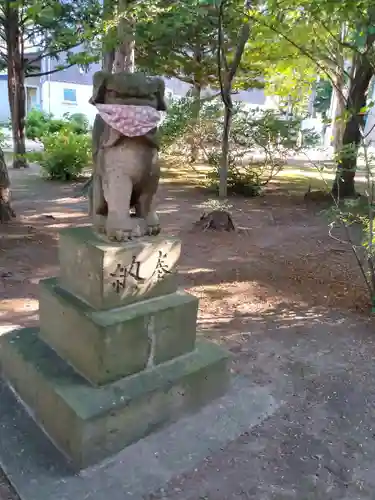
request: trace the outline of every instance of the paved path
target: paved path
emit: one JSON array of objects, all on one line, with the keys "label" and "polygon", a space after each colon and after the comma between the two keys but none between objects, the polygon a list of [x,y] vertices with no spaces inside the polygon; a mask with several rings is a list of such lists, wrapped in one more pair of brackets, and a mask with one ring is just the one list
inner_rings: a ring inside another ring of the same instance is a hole
[{"label": "paved path", "polygon": [[270,392],[281,406],[275,413],[246,432],[223,449],[209,457],[189,472],[175,479],[158,493],[147,496],[147,500],[166,498],[170,500],[195,500],[199,499],[220,500],[244,499],[263,500],[369,500],[375,499],[375,405],[374,328],[353,316],[349,317],[317,310],[273,311],[269,316],[254,321],[254,329],[242,336],[247,339],[238,352],[235,364],[248,377],[249,385],[271,388]]}]

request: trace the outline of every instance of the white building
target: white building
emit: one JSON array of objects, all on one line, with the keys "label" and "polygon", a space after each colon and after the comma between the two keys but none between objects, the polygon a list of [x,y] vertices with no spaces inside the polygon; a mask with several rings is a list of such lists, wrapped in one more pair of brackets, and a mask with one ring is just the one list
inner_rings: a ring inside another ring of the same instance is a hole
[{"label": "white building", "polygon": [[[93,73],[101,69],[98,64],[94,64],[86,71],[76,65],[61,71],[55,71],[61,62],[47,57],[40,60],[39,73],[53,73],[43,76],[26,78],[26,108],[27,112],[34,108],[50,113],[57,118],[62,118],[65,113],[84,113],[88,119],[92,123],[96,114],[96,108],[88,103],[92,93],[92,83]],[[276,100],[266,96],[262,90],[255,89],[250,91],[242,91],[234,96],[234,100],[241,100],[250,106],[272,108],[276,107]],[[4,98],[0,102],[0,124],[5,124],[9,122],[10,112],[7,96],[7,75],[5,71],[0,76],[0,91]],[[191,86],[176,79],[166,79],[166,93],[170,96],[183,97]],[[28,53],[26,57],[35,58],[36,54]]]},{"label": "white building", "polygon": [[[92,94],[92,73],[99,68],[93,69],[90,74],[86,73],[77,66],[73,66],[65,70],[61,71],[45,76],[26,78],[25,84],[26,102],[26,112],[36,108],[52,114],[57,118],[62,118],[65,113],[84,113],[92,124],[96,114],[96,109],[88,102]],[[8,98],[7,79],[7,75],[4,71],[0,76],[0,91],[4,97],[0,102],[0,123],[5,124],[9,122],[10,116],[10,111]],[[53,70],[55,64],[49,59],[42,59],[41,73]]]}]

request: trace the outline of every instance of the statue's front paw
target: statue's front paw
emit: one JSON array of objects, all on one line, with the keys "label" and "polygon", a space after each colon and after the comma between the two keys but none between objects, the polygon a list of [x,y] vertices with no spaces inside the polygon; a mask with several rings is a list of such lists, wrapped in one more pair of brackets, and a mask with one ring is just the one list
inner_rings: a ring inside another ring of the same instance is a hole
[{"label": "statue's front paw", "polygon": [[119,222],[118,218],[113,218],[113,221],[109,216],[106,222],[106,234],[107,238],[111,241],[120,242],[125,242],[132,239],[132,228],[133,230],[131,219]]},{"label": "statue's front paw", "polygon": [[124,242],[128,241],[132,239],[132,231],[119,229],[110,229],[112,230],[107,230],[106,233],[107,238],[111,241],[118,242]]},{"label": "statue's front paw", "polygon": [[160,225],[149,225],[148,228],[148,235],[153,236],[155,236],[159,234],[161,230],[161,229]]},{"label": "statue's front paw", "polygon": [[146,219],[147,227],[147,234],[151,236],[155,236],[159,234],[161,230],[159,219],[159,218],[156,213],[157,212],[150,212]]}]

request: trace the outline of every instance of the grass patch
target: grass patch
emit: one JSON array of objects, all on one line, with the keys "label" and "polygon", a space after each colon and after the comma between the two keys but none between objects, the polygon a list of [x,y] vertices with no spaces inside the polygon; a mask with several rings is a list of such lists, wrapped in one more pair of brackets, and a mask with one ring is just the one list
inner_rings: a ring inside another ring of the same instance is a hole
[{"label": "grass patch", "polygon": [[[318,190],[323,191],[327,191],[327,186],[323,179],[315,177],[309,177],[293,171],[289,171],[286,167],[286,169],[280,172],[270,184],[271,185],[277,185],[284,190],[292,194],[300,194],[302,195],[306,193],[310,187],[312,191]],[[330,184],[328,181],[328,187]]]},{"label": "grass patch", "polygon": [[161,157],[161,183],[185,185],[190,186],[202,186],[206,180],[206,176],[211,167],[204,164],[195,164],[193,165],[188,163],[184,157]]},{"label": "grass patch", "polygon": [[[166,183],[195,186],[203,186],[212,167],[206,164],[196,164],[192,165],[185,161],[183,157],[178,157],[163,157],[161,160],[161,171],[162,175],[161,182]],[[324,181],[318,177],[306,175],[302,172],[291,167],[285,167],[275,178],[270,185],[278,185],[287,191],[298,192],[303,193],[307,191],[310,184],[313,190],[317,189],[321,190],[325,189]]]},{"label": "grass patch", "polygon": [[[313,166],[306,164],[300,167],[287,166],[282,169],[269,184],[270,187],[275,187],[291,194],[303,194],[307,192],[309,188],[313,191],[329,191],[333,182],[335,174],[334,169],[327,169],[327,171],[320,172]],[[183,156],[161,157],[161,171],[162,175],[161,180],[162,183],[183,185],[193,187],[202,187],[207,179],[207,175],[211,168],[208,164],[190,164]],[[363,171],[359,171],[356,176],[356,188],[358,193],[364,195],[366,190],[366,180]]]}]

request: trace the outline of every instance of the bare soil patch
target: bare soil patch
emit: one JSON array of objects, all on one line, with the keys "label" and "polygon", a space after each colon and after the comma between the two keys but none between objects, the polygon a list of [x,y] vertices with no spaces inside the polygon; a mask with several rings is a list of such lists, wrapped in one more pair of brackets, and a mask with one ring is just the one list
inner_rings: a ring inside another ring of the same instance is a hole
[{"label": "bare soil patch", "polygon": [[[200,231],[195,224],[205,210],[203,205],[208,195],[195,188],[163,183],[159,191],[159,209],[164,233],[178,235],[184,244],[180,267],[181,285],[200,297],[200,322],[203,329],[246,329],[246,319],[281,304],[296,303],[365,313],[369,311],[368,296],[350,247],[331,239],[328,234],[328,221],[321,215],[318,205],[304,202],[303,196],[293,196],[279,190],[277,184],[264,196],[252,199],[230,199],[232,219],[239,230],[235,232]],[[15,324],[25,325],[37,322],[37,285],[41,278],[58,274],[57,249],[59,230],[64,227],[90,223],[86,213],[86,200],[76,196],[76,186],[51,183],[31,178],[28,193],[18,191],[16,186],[14,204],[18,217],[14,222],[0,228],[0,292],[2,299],[0,307],[1,322],[3,326]]]}]

